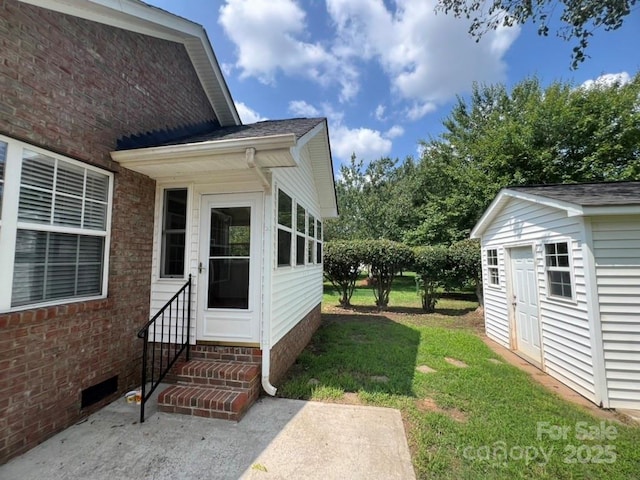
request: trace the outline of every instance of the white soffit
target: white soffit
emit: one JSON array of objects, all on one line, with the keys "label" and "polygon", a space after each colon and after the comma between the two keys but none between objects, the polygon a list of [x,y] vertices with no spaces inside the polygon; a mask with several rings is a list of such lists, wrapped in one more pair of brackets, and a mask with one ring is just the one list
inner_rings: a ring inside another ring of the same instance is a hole
[{"label": "white soffit", "polygon": [[252,168],[247,161],[247,149],[255,149],[254,159],[256,167],[263,168],[293,167],[298,164],[291,151],[297,142],[294,134],[286,134],[273,136],[226,140],[216,140],[185,144],[163,146],[111,152],[111,157],[123,167],[143,174],[155,179],[173,177],[214,174],[222,171],[245,170]]},{"label": "white soffit", "polygon": [[222,126],[240,125],[241,121],[204,28],[200,25],[157,8],[136,0],[20,0],[21,2],[134,32],[183,44],[190,57],[195,70],[212,106],[218,120]]}]

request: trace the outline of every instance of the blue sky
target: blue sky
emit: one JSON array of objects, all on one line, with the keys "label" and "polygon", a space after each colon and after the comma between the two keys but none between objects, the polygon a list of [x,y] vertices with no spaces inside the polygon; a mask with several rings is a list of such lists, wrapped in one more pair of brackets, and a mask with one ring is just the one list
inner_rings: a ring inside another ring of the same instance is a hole
[{"label": "blue sky", "polygon": [[576,85],[614,75],[624,81],[640,70],[640,8],[628,16],[623,27],[615,32],[597,32],[586,53],[591,56],[574,71],[570,69],[573,43],[557,38],[553,29],[549,37],[538,37],[535,24],[489,32],[478,44],[468,35],[466,22],[434,11],[434,0],[186,0],[146,0],[151,4],[201,24],[206,29],[244,124],[259,120],[311,116],[328,117],[333,157],[336,165],[347,162],[353,151],[366,162],[383,156],[402,159],[409,155],[417,156],[419,141],[438,136],[442,131],[442,121],[449,113],[457,95],[467,96],[474,81],[487,84],[500,82],[511,86],[534,74],[545,84],[558,80],[572,82]]}]

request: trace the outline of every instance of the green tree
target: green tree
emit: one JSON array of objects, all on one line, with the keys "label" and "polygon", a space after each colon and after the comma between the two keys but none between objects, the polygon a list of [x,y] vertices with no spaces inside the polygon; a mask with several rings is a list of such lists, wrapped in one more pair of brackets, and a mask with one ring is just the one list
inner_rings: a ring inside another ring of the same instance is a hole
[{"label": "green tree", "polygon": [[376,303],[379,308],[385,308],[388,304],[393,281],[397,273],[413,264],[413,253],[411,249],[403,244],[387,240],[370,240],[363,242],[365,246],[362,259],[365,264],[369,265],[372,279],[372,287]]},{"label": "green tree", "polygon": [[357,241],[335,241],[324,243],[323,269],[325,278],[337,289],[340,295],[339,303],[343,307],[349,307],[351,298],[353,294],[363,256],[363,246],[361,242]]},{"label": "green tree", "polygon": [[336,189],[340,214],[338,219],[326,221],[325,238],[330,240],[381,239],[400,240],[404,229],[411,223],[411,191],[405,188],[403,179],[414,166],[410,158],[400,165],[397,159],[381,158],[373,161],[366,165],[353,155],[349,164],[341,166],[339,178],[336,183]]},{"label": "green tree", "polygon": [[416,274],[415,280],[418,295],[420,296],[423,310],[430,313],[435,311],[435,306],[440,295],[439,289],[445,286],[446,273],[449,268],[448,248],[444,246],[422,246],[413,249],[414,259],[413,267]]},{"label": "green tree", "polygon": [[473,288],[475,292],[480,306],[484,306],[483,297],[483,292],[481,262],[481,252],[479,240],[466,239],[455,243],[450,246],[447,251],[446,282],[449,287],[459,288],[469,286]]},{"label": "green tree", "polygon": [[485,34],[502,26],[512,26],[530,21],[539,25],[538,34],[542,36],[548,36],[551,22],[557,17],[561,23],[556,35],[567,40],[576,40],[578,44],[573,48],[572,59],[572,68],[576,68],[586,57],[585,53],[590,39],[596,30],[601,28],[607,31],[615,30],[621,27],[625,19],[632,11],[638,0],[488,0],[439,0],[437,9],[456,16],[471,19],[470,34],[478,40]]},{"label": "green tree", "polygon": [[524,80],[509,91],[503,85],[475,86],[469,100],[460,98],[444,122],[445,131],[440,137],[423,143],[423,154],[415,169],[413,214],[418,218],[413,227],[404,231],[403,240],[411,245],[448,244],[467,238],[472,227],[501,188],[511,185],[640,180],[640,74],[627,84],[599,85],[589,88],[557,82],[544,89],[536,78]]}]

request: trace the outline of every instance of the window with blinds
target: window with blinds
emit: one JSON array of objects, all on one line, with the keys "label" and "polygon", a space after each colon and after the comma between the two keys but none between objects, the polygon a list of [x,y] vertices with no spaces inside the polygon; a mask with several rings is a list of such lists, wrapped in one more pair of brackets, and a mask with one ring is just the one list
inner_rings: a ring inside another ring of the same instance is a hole
[{"label": "window with blinds", "polygon": [[[0,293],[0,309],[52,302],[68,299],[101,296],[105,294],[104,287],[108,230],[108,218],[111,184],[111,175],[78,162],[38,151],[20,142],[10,140],[0,143],[0,197],[4,202],[5,228],[11,227],[11,231],[1,237],[3,242],[0,249],[11,249],[10,254],[0,255],[0,266],[5,273],[9,269],[10,293]],[[11,188],[13,198],[2,198],[5,181],[19,183],[19,188]],[[13,178],[5,178],[5,165],[10,165]],[[11,223],[7,218],[15,218]]]}]

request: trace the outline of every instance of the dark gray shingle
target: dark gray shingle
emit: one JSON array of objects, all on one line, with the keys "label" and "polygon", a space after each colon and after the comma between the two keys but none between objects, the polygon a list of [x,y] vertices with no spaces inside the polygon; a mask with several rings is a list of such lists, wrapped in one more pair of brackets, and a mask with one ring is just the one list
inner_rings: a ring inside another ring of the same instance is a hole
[{"label": "dark gray shingle", "polygon": [[582,206],[604,206],[627,205],[640,205],[640,181],[634,181],[632,182],[610,182],[575,184],[544,185],[532,186],[519,186],[509,187],[507,189],[571,203]]},{"label": "dark gray shingle", "polygon": [[169,142],[164,145],[194,143],[218,140],[227,140],[260,137],[265,137],[283,134],[288,134],[292,133],[299,139],[319,124],[326,120],[323,118],[293,118],[295,119],[273,120],[268,120],[246,125],[223,127],[208,133],[186,138],[174,143]]}]

